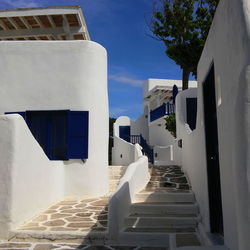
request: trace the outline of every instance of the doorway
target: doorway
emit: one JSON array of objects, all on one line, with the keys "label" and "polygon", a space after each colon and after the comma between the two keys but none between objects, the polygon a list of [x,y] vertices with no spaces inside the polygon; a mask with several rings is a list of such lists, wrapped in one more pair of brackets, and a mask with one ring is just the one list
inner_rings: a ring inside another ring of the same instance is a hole
[{"label": "doorway", "polygon": [[222,236],[224,235],[223,224],[223,217],[222,206],[221,191],[220,172],[219,155],[218,140],[217,117],[215,89],[214,63],[210,69],[208,74],[203,84],[204,113],[205,127],[206,152],[207,162],[208,189],[209,199],[210,223],[211,233],[218,234]]}]

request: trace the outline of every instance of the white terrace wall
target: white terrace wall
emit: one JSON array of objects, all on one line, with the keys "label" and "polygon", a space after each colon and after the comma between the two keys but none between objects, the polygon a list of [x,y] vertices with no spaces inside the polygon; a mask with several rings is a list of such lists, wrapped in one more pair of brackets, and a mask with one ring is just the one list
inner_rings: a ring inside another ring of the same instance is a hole
[{"label": "white terrace wall", "polygon": [[[0,113],[30,110],[56,110],[60,109],[81,110],[89,111],[89,157],[85,163],[80,160],[68,161],[65,170],[65,195],[73,195],[86,194],[94,196],[106,193],[108,189],[108,177],[107,173],[108,157],[108,108],[107,85],[107,56],[106,51],[103,47],[96,43],[88,41],[16,41],[8,42],[3,41],[0,45],[0,68],[1,82],[0,101]],[[2,152],[0,153],[2,159]]]},{"label": "white terrace wall", "polygon": [[149,138],[148,123],[148,119],[146,115],[148,114],[142,114],[137,120],[133,121],[131,121],[131,134],[134,135],[142,135],[144,139],[146,139],[148,143]]},{"label": "white terrace wall", "polygon": [[172,145],[174,142],[174,138],[168,130],[166,130],[165,126],[165,122],[164,118],[161,118],[149,123],[149,144],[152,146],[161,146]]},{"label": "white terrace wall", "polygon": [[133,162],[134,162],[134,145],[120,138],[119,130],[119,126],[131,126],[131,121],[129,117],[125,116],[122,116],[118,118],[117,119],[113,125],[114,141],[114,145],[112,149],[112,165],[120,165],[127,166]]},{"label": "white terrace wall", "polygon": [[250,81],[250,0],[221,0],[218,8],[204,49],[198,67],[198,108],[196,129],[191,134],[188,130],[183,135],[183,166],[189,177],[199,205],[202,217],[202,224],[207,232],[210,230],[209,222],[208,196],[204,128],[203,99],[202,89],[204,81],[212,63],[214,61],[218,127],[219,155],[222,195],[224,227],[224,235],[225,245],[234,250],[245,250],[249,249],[250,241],[249,233],[250,223],[250,134],[250,107],[249,103],[250,97],[249,91]]},{"label": "white terrace wall", "polygon": [[0,151],[1,155],[0,168],[0,238],[9,238],[9,232],[14,229],[18,225],[29,219],[59,200],[63,199],[64,195],[64,168],[62,162],[49,161],[39,144],[35,140],[22,117],[18,115],[6,115],[0,117]]}]

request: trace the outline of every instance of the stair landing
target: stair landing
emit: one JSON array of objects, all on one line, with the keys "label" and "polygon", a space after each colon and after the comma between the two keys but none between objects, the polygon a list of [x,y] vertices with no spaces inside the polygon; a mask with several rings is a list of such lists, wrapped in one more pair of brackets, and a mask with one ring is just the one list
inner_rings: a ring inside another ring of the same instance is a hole
[{"label": "stair landing", "polygon": [[58,240],[63,238],[67,239],[76,238],[81,238],[81,235],[86,235],[96,233],[107,233],[108,213],[108,197],[98,197],[100,198],[88,199],[73,199],[63,200],[52,206],[39,215],[35,217],[30,221],[22,225],[13,231],[13,235],[12,241],[23,239],[24,240],[33,239],[31,240],[37,239]]}]

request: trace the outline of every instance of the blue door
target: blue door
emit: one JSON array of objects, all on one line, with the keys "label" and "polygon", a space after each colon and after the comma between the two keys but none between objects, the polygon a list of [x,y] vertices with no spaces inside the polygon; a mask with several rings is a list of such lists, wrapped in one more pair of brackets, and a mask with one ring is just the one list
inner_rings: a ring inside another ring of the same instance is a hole
[{"label": "blue door", "polygon": [[129,142],[130,142],[130,126],[119,126],[119,137]]},{"label": "blue door", "polygon": [[186,98],[186,110],[187,124],[189,124],[190,129],[193,130],[196,128],[196,124],[197,108],[197,98]]}]

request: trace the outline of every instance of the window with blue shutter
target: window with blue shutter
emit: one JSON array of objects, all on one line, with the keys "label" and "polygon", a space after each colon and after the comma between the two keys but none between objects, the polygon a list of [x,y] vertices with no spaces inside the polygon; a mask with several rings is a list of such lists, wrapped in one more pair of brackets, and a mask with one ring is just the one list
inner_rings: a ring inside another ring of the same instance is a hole
[{"label": "window with blue shutter", "polygon": [[88,157],[88,133],[89,113],[86,111],[70,111],[69,115],[68,124],[69,127],[68,132],[68,158],[71,159],[87,159]]},{"label": "window with blue shutter", "polygon": [[37,111],[15,112],[9,112],[5,114],[10,114],[17,113],[23,116],[30,130],[35,138],[43,149],[45,153],[50,160],[88,159],[88,137],[89,115],[88,111],[55,110],[56,111]]}]

